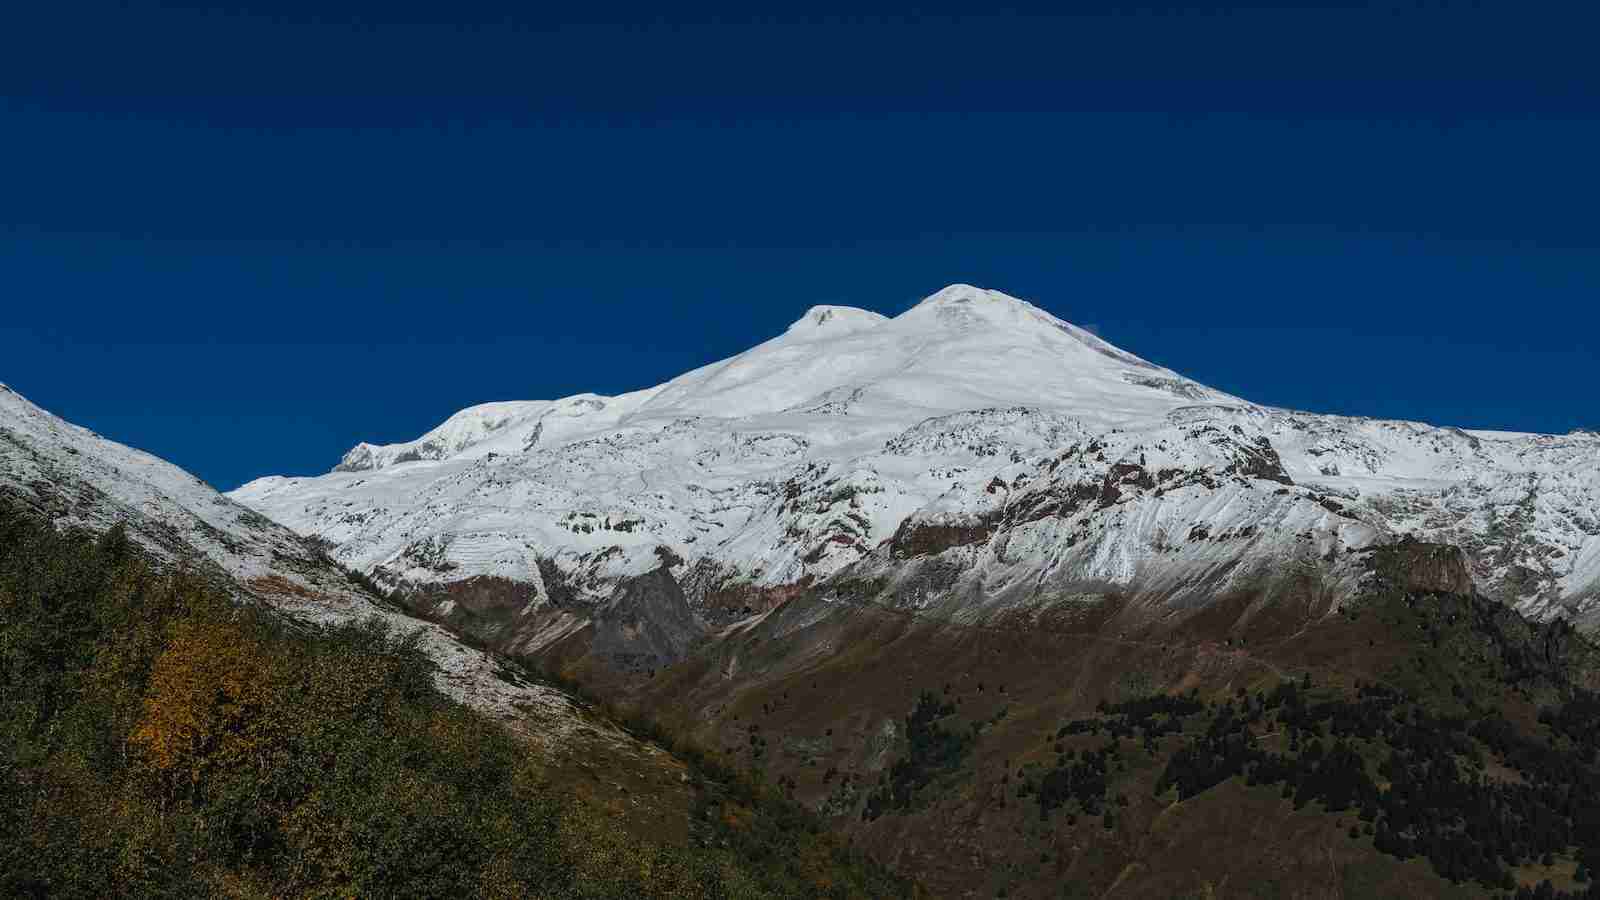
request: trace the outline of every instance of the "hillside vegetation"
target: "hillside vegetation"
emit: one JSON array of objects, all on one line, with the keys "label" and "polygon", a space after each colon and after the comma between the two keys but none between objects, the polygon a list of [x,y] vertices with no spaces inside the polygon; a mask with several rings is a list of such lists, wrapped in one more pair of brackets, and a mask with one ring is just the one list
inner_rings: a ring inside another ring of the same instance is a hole
[{"label": "hillside vegetation", "polygon": [[1430,588],[1465,583],[1454,548],[1404,541],[1369,554],[1372,579],[1357,602],[1331,612],[1308,590],[1262,602],[1255,596],[1225,597],[1176,621],[1150,620],[1139,603],[1108,597],[1025,622],[994,619],[973,627],[909,616],[872,604],[798,597],[677,666],[612,691],[677,719],[669,723],[770,777],[861,845],[940,896],[1336,898],[1596,897],[1600,850],[1600,648],[1566,622],[1537,623],[1486,596]]},{"label": "hillside vegetation", "polygon": [[180,572],[156,572],[125,534],[65,534],[0,503],[0,895],[67,897],[146,896],[321,897],[387,896],[638,897],[896,896],[906,887],[861,863],[802,814],[756,786],[694,773],[702,798],[688,843],[642,842],[547,784],[530,749],[503,728],[442,695],[433,685],[430,663],[413,644],[374,625],[328,629],[290,628],[265,611],[239,606],[214,584]]}]

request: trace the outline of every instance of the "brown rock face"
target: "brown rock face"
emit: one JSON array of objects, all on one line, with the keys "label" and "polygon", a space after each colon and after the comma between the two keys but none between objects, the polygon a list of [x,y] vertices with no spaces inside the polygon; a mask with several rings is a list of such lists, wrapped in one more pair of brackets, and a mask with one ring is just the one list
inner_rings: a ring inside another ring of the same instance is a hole
[{"label": "brown rock face", "polygon": [[1457,546],[1423,542],[1408,537],[1399,543],[1381,547],[1374,551],[1372,563],[1375,572],[1392,584],[1406,591],[1435,592],[1469,595],[1476,591],[1465,554]]},{"label": "brown rock face", "polygon": [[698,605],[691,603],[703,618],[715,625],[725,625],[742,618],[768,611],[805,593],[813,582],[811,576],[806,576],[797,584],[759,587],[743,581],[732,580],[705,591],[699,600]]},{"label": "brown rock face", "polygon": [[894,559],[901,560],[937,554],[949,548],[985,542],[991,537],[995,530],[993,522],[981,521],[969,524],[955,525],[921,523],[907,518],[900,526],[891,539],[891,552]]}]

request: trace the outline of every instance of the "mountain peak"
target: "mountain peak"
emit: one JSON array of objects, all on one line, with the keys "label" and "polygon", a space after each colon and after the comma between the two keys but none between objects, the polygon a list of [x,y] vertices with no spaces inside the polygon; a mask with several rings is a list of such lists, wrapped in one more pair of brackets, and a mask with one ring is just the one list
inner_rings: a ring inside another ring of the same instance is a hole
[{"label": "mountain peak", "polygon": [[[416,440],[387,445],[358,444],[340,460],[335,472],[359,472],[406,463],[488,455],[519,456],[608,432],[622,424],[712,416],[724,420],[849,407],[851,423],[833,419],[828,433],[806,436],[817,443],[874,442],[921,419],[963,410],[1024,406],[1068,410],[1077,416],[1119,422],[1133,415],[1163,414],[1175,405],[1200,399],[1233,400],[1127,353],[1025,301],[998,291],[961,283],[949,285],[893,319],[863,308],[825,304],[812,306],[782,334],[744,352],[685,373],[665,383],[616,398],[580,395],[561,400],[497,402],[463,409]],[[808,424],[785,420],[782,426],[803,430]]]},{"label": "mountain peak", "polygon": [[981,288],[965,283],[952,283],[919,301],[918,307],[980,302],[995,303],[999,302],[1024,303],[1022,301],[998,291]]},{"label": "mountain peak", "polygon": [[872,311],[853,307],[833,305],[816,305],[807,310],[805,314],[789,326],[787,333],[791,335],[804,335],[815,334],[837,335],[872,328],[889,320],[886,316]]},{"label": "mountain peak", "polygon": [[937,323],[940,327],[964,330],[979,327],[1027,330],[1041,326],[1076,335],[1082,331],[1026,301],[1002,292],[957,282],[931,294],[898,318],[911,322]]},{"label": "mountain peak", "polygon": [[1024,300],[997,290],[982,288],[963,283],[953,283],[922,299],[912,310],[970,310],[982,315],[998,314],[1024,318],[1041,318],[1052,324],[1066,324],[1033,304]]}]

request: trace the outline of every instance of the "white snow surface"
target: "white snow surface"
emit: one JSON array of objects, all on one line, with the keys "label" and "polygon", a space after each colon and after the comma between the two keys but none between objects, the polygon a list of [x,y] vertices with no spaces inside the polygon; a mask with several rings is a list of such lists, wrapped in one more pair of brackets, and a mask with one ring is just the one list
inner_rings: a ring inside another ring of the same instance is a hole
[{"label": "white snow surface", "polygon": [[618,579],[657,567],[663,547],[681,559],[674,573],[711,570],[726,582],[774,587],[851,572],[877,572],[904,562],[892,538],[929,525],[967,530],[940,554],[962,565],[964,595],[1026,603],[1048,588],[1087,583],[1149,587],[1182,604],[1291,563],[1337,572],[1340,553],[1407,535],[1462,545],[1481,589],[1534,615],[1591,616],[1600,599],[1600,435],[1523,435],[1304,413],[1258,406],[1145,361],[1024,301],[990,290],[952,284],[893,319],[849,307],[815,306],[778,337],[658,386],[615,397],[584,394],[558,400],[490,403],[465,409],[413,442],[382,446],[359,444],[326,476],[259,478],[230,497],[300,532],[333,542],[337,559],[393,584],[429,584],[490,574],[538,585],[541,558],[601,599]]},{"label": "white snow surface", "polygon": [[380,618],[398,633],[419,632],[423,651],[437,664],[436,682],[447,694],[492,715],[515,721],[514,727],[539,742],[554,745],[576,728],[593,732],[570,698],[558,691],[529,682],[511,683],[500,676],[501,664],[489,655],[461,643],[442,627],[410,617],[355,587],[341,570],[323,560],[305,538],[222,495],[192,475],[152,455],[109,440],[44,411],[0,383],[0,492],[40,510],[59,527],[83,527],[99,533],[120,523],[165,566],[179,564],[224,575],[231,587],[243,596],[267,603],[300,622],[337,625]]}]

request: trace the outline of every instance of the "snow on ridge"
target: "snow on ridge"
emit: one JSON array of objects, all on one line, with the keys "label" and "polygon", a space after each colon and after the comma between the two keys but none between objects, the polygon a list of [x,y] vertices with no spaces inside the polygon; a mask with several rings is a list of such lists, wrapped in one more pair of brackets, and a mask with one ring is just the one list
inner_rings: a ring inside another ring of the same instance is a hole
[{"label": "snow on ridge", "polygon": [[463,455],[477,456],[492,452],[525,452],[541,441],[570,438],[614,426],[651,394],[649,390],[616,396],[583,393],[551,401],[504,401],[481,404],[463,409],[415,440],[382,446],[363,442],[347,452],[333,472],[370,471],[408,463],[435,462]]},{"label": "snow on ridge", "polygon": [[439,425],[415,440],[398,444],[378,445],[362,442],[344,456],[334,471],[359,471],[407,462],[442,459],[455,454],[505,428],[538,416],[554,404],[546,401],[504,401],[474,405],[452,415]]},{"label": "snow on ridge", "polygon": [[[1600,583],[1600,444],[1591,436],[1521,436],[1268,408],[1222,393],[1122,350],[1020,299],[967,285],[951,285],[892,319],[847,307],[814,307],[787,331],[740,354],[626,396],[523,403],[492,428],[473,416],[402,447],[418,454],[431,440],[438,458],[378,466],[306,479],[251,482],[232,496],[297,530],[333,541],[342,562],[412,582],[450,581],[482,573],[526,581],[543,559],[603,594],[613,580],[656,565],[661,547],[690,567],[704,562],[751,584],[776,586],[829,577],[867,561],[909,521],[945,528],[921,545],[948,543],[981,571],[1052,571],[1112,582],[1216,566],[1240,553],[1261,560],[1301,558],[1409,535],[1461,544],[1486,592],[1545,615],[1593,594]],[[1063,470],[1058,454],[1075,447],[1084,454]]]},{"label": "snow on ridge", "polygon": [[7,387],[0,390],[0,491],[39,510],[56,526],[104,531],[119,523],[163,565],[178,565],[225,576],[232,588],[297,620],[334,625],[379,619],[400,633],[416,633],[422,650],[438,665],[434,680],[445,694],[498,718],[518,720],[518,731],[551,749],[575,736],[594,733],[570,698],[556,690],[528,682],[511,684],[501,673],[502,665],[486,653],[463,644],[441,626],[406,616],[354,586],[344,572],[331,565],[303,537],[242,504],[221,495],[188,472],[153,455],[107,439],[46,412]]}]

